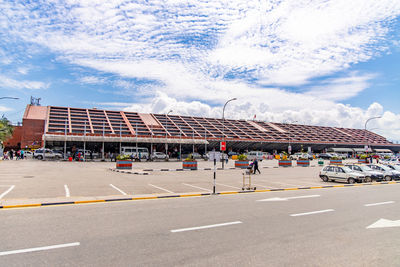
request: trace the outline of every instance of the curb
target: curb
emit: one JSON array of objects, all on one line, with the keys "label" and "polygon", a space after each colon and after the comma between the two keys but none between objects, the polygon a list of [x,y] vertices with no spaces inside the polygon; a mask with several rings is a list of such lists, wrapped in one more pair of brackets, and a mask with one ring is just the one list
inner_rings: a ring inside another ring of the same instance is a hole
[{"label": "curb", "polygon": [[[22,208],[31,207],[58,206],[56,205],[71,205],[93,203],[115,202],[124,201],[144,200],[157,199],[167,199],[189,197],[193,197],[212,196],[214,193],[208,193],[180,194],[174,195],[152,196],[132,197],[127,198],[107,199],[86,200],[78,201],[52,202],[38,203],[26,204],[8,205],[0,206],[0,209]],[[400,181],[390,181],[388,182],[382,182],[359,184],[344,184],[338,185],[316,186],[307,187],[289,188],[274,189],[254,190],[234,191],[218,192],[214,195],[224,195],[241,194],[248,193],[271,192],[282,191],[305,190],[318,189],[333,188],[356,187],[364,186],[383,185],[396,184],[400,184]]]},{"label": "curb", "polygon": [[150,173],[142,172],[144,173],[136,172],[128,171],[113,169],[114,168],[110,168],[108,169],[114,172],[117,172],[130,174],[139,175],[147,175]]}]

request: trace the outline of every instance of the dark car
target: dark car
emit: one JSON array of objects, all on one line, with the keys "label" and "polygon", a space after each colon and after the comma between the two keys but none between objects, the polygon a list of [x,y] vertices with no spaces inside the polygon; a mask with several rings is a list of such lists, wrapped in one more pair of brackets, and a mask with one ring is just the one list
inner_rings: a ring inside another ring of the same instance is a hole
[{"label": "dark car", "polygon": [[320,153],[318,157],[322,159],[331,159],[333,156],[331,154],[327,153]]}]

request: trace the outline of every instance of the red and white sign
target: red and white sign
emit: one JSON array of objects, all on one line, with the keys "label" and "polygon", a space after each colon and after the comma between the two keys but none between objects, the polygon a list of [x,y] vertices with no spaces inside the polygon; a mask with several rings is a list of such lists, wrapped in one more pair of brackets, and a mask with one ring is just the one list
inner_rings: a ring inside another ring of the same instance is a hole
[{"label": "red and white sign", "polygon": [[226,151],[226,142],[224,141],[220,143],[220,151]]}]

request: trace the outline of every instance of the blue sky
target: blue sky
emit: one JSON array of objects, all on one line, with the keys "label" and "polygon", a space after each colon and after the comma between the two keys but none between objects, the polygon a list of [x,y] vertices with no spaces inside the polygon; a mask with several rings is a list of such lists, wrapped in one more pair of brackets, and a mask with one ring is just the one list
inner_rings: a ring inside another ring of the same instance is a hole
[{"label": "blue sky", "polygon": [[256,113],[257,119],[276,122],[295,121],[305,124],[361,128],[370,116],[383,116],[368,123],[368,128],[392,140],[400,141],[400,75],[400,1],[386,0],[368,0],[240,1],[217,0],[211,1],[160,1],[103,1],[55,0],[51,1],[0,1],[0,96],[17,96],[21,100],[0,100],[0,112],[14,122],[20,121],[30,96],[41,97],[43,105],[81,107],[146,112],[165,113],[172,109],[175,114],[199,116],[221,117],[222,107],[226,100],[236,96],[237,100],[229,104],[226,111],[227,117],[239,119],[252,119]]}]

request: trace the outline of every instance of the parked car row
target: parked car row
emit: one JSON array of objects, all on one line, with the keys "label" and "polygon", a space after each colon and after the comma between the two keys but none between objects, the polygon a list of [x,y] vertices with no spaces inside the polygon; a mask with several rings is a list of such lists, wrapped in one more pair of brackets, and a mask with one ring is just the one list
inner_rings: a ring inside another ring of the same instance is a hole
[{"label": "parked car row", "polygon": [[359,164],[348,164],[344,165],[330,165],[326,166],[320,171],[319,176],[324,182],[332,181],[345,182],[352,184],[356,182],[362,182],[383,181],[400,180],[400,166],[396,165],[372,164],[363,165]]}]

